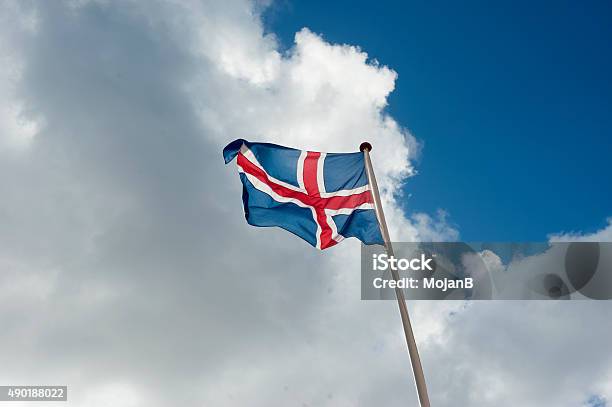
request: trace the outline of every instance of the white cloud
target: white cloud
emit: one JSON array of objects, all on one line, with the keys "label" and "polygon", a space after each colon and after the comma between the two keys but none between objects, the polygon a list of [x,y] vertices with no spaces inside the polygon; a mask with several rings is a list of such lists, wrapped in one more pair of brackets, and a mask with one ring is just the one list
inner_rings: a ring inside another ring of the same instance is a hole
[{"label": "white cloud", "polygon": [[0,150],[20,150],[28,146],[35,135],[40,131],[43,121],[40,117],[35,117],[29,110],[27,105],[18,93],[17,85],[21,78],[23,67],[19,47],[21,43],[20,36],[33,35],[36,31],[38,23],[37,12],[33,9],[28,9],[16,2],[9,1],[3,5],[7,12],[0,15],[0,95],[2,99],[0,106]]},{"label": "white cloud", "polygon": [[586,234],[574,232],[570,233],[557,233],[549,235],[549,240],[552,241],[564,242],[571,241],[591,241],[595,242],[602,241],[612,241],[612,218],[607,218],[607,224],[604,228],[600,230],[590,234]]}]

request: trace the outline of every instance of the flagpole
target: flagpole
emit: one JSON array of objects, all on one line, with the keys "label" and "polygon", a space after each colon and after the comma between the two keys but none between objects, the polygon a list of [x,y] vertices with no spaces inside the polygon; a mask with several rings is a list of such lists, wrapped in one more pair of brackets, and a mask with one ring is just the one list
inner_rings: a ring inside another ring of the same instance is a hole
[{"label": "flagpole", "polygon": [[[425,378],[422,367],[408,312],[404,295],[402,289],[395,286],[395,292],[398,303],[407,345],[419,400],[421,407],[430,407]],[[379,194],[378,188],[369,153],[372,149],[371,143],[365,142],[360,145],[360,149],[364,154],[365,166],[370,187],[374,202],[374,208],[384,242],[384,245],[388,255],[393,257],[393,250]],[[397,270],[393,269],[391,271],[393,279],[399,281],[399,274]]]}]

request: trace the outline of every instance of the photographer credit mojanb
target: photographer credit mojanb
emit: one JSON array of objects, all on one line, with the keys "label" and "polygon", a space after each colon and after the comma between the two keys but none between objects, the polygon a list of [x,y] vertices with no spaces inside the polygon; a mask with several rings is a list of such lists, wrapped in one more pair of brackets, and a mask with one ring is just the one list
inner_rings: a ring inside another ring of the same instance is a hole
[{"label": "photographer credit mojanb", "polygon": [[386,279],[381,277],[377,277],[372,280],[373,287],[378,289],[383,288],[417,289],[421,288],[426,289],[437,289],[445,292],[450,289],[470,289],[474,287],[473,278],[467,277],[462,279],[442,278],[438,278],[432,277],[420,279],[410,277],[402,278],[395,280],[392,278]]}]

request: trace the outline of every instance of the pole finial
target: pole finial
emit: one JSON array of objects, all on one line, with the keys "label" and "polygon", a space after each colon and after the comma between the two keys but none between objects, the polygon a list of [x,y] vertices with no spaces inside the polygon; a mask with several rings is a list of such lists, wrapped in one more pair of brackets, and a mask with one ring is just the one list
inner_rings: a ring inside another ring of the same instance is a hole
[{"label": "pole finial", "polygon": [[368,152],[372,151],[372,145],[368,142],[363,142],[362,144],[361,142],[360,148],[359,146],[360,151],[368,151]]}]

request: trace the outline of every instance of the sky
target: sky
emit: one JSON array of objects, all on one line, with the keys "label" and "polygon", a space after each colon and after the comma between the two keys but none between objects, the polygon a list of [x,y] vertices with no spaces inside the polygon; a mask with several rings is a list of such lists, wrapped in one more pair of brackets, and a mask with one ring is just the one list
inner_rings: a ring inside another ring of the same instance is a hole
[{"label": "sky", "polygon": [[543,241],[552,232],[593,231],[605,225],[612,200],[612,171],[608,164],[612,143],[612,82],[609,74],[612,70],[609,41],[612,36],[612,6],[606,1],[571,2],[567,1],[500,1],[495,3],[469,0],[461,2],[384,1],[380,2],[340,1],[276,2],[263,14],[267,30],[276,34],[285,48],[290,48],[295,31],[307,26],[330,42],[358,44],[373,58],[399,72],[395,90],[389,97],[388,112],[411,131],[423,146],[422,154],[415,166],[420,175],[407,181],[405,207],[409,210],[432,212],[439,208],[446,210],[451,221],[460,227],[462,238],[467,241]]},{"label": "sky", "polygon": [[[224,165],[220,150],[231,140],[242,138],[322,151],[353,151],[367,134],[391,232],[398,240],[539,239],[612,240],[606,191],[580,206],[570,191],[557,196],[565,199],[563,208],[548,195],[546,203],[522,201],[521,212],[499,194],[519,184],[539,193],[563,178],[567,188],[591,188],[591,184],[566,180],[576,167],[603,183],[603,171],[590,173],[606,150],[594,147],[583,133],[529,133],[512,130],[516,113],[524,116],[523,127],[565,128],[544,119],[573,120],[577,131],[583,116],[534,113],[537,100],[558,106],[571,100],[539,94],[505,104],[487,96],[494,76],[476,75],[474,64],[446,42],[477,35],[453,19],[450,4],[444,30],[423,29],[449,58],[436,72],[425,68],[430,49],[413,37],[410,44],[393,35],[369,36],[365,30],[373,16],[357,21],[350,6],[336,27],[321,26],[325,16],[312,20],[294,4],[254,3],[247,0],[118,2],[81,0],[77,1],[0,1],[0,228],[0,384],[68,384],[68,406],[338,406],[407,406],[417,401],[395,302],[360,301],[359,244],[354,238],[321,253],[282,229],[249,227],[243,219],[240,183],[235,165]],[[612,360],[608,303],[594,302],[408,302],[433,406],[606,406],[612,398]],[[588,89],[569,79],[564,86],[573,91],[592,89],[590,135],[604,134],[605,87]],[[565,170],[552,159],[525,169],[515,155],[528,156],[537,141],[568,158]],[[553,215],[532,227],[509,214],[549,210]],[[491,168],[485,172],[466,156],[470,138]],[[604,76],[592,59],[583,68],[585,84]],[[584,165],[568,159],[584,148],[595,155]],[[470,110],[466,105],[488,106],[500,119],[475,120],[488,109]],[[451,73],[458,70],[479,85],[479,95]],[[487,190],[466,190],[465,178],[475,177]],[[517,70],[527,76],[545,68],[535,63]],[[511,177],[514,173],[540,178],[545,185]],[[579,112],[587,111],[587,97],[571,105]],[[471,205],[485,194],[491,207]],[[592,11],[594,21],[607,22],[605,13]],[[530,58],[546,58],[545,52],[532,49]],[[494,11],[479,9],[484,22]],[[505,178],[482,178],[500,170]],[[504,227],[491,219],[499,217],[503,207]],[[427,19],[410,16],[424,28]],[[473,170],[460,172],[468,160]],[[555,81],[542,84],[551,92]]]}]

